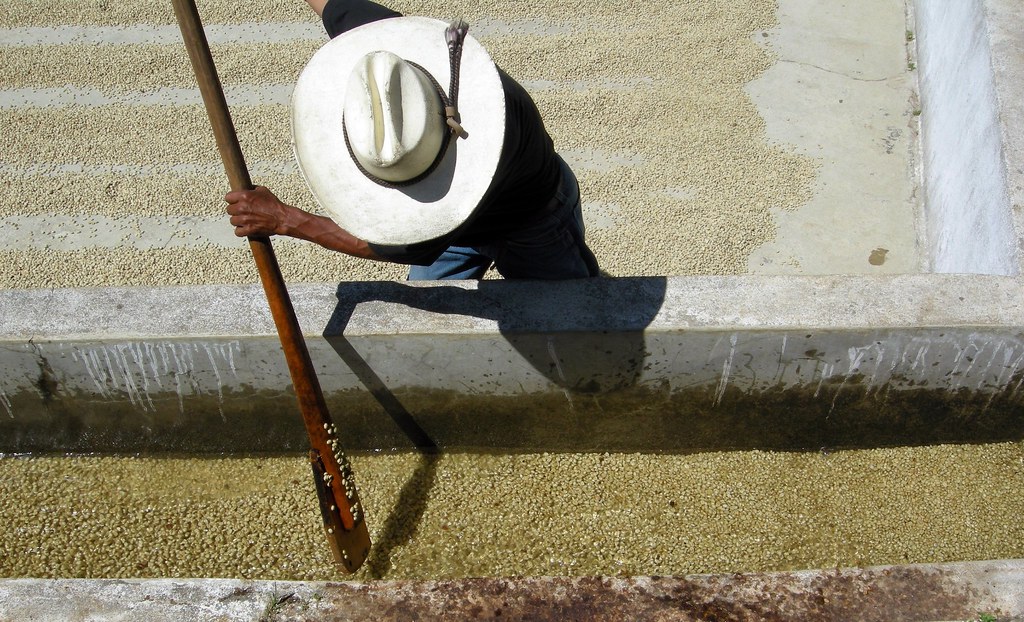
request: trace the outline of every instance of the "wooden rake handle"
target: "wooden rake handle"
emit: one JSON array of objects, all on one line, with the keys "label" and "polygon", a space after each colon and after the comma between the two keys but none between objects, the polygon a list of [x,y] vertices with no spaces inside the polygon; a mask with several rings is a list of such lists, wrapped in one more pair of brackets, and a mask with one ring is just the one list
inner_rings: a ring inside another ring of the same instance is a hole
[{"label": "wooden rake handle", "polygon": [[[370,539],[348,461],[341,450],[336,429],[329,415],[321,389],[269,238],[250,236],[248,240],[280,339],[311,446],[310,457],[325,529],[335,559],[348,573],[359,569],[369,553]],[[253,188],[194,0],[171,0],[216,139],[231,189],[235,191]]]}]

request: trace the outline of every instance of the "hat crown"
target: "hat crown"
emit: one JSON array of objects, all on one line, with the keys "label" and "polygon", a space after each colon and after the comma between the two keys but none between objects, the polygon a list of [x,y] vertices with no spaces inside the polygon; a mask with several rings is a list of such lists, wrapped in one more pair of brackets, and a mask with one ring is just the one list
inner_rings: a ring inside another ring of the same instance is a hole
[{"label": "hat crown", "polygon": [[[384,49],[415,63],[444,86],[451,80],[451,57],[445,35],[448,23],[425,17],[394,17],[359,26],[332,39],[317,51],[300,74],[291,101],[293,144],[297,164],[320,208],[349,233],[370,243],[386,246],[402,246],[437,239],[451,233],[475,215],[494,179],[503,150],[506,126],[505,95],[502,79],[488,53],[471,34],[465,37],[459,69],[458,119],[469,135],[456,139],[455,128],[449,129],[440,108],[437,114],[445,142],[435,164],[419,175],[396,183],[381,183],[388,167],[378,167],[374,180],[356,157],[351,144],[347,145],[347,119],[343,111],[352,74],[365,55]],[[411,144],[408,136],[409,114],[402,107],[403,146]],[[373,140],[370,148],[359,148],[368,155],[384,151]],[[369,126],[373,117],[368,114],[362,124]],[[375,156],[365,159],[372,165]]]},{"label": "hat crown", "polygon": [[431,167],[443,145],[446,131],[442,102],[433,81],[420,69],[392,52],[376,51],[364,55],[355,65],[350,75],[344,103],[344,126],[352,155],[369,174],[389,182],[402,182],[415,178]]}]

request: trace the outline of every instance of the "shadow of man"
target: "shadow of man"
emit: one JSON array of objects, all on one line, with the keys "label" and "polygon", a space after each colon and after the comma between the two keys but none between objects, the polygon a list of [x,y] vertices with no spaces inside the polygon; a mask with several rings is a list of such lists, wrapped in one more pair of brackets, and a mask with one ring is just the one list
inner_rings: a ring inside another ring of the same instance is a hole
[{"label": "shadow of man", "polygon": [[[338,303],[324,332],[325,339],[349,367],[420,456],[420,460],[379,533],[368,563],[370,576],[383,577],[390,567],[391,552],[414,537],[434,483],[442,445],[424,428],[344,334],[358,305],[374,302],[396,304],[434,314],[465,316],[496,323],[499,333],[531,366],[564,393],[571,414],[574,395],[591,395],[628,388],[640,379],[647,353],[643,333],[663,305],[667,281],[663,278],[623,278],[552,282],[522,281],[486,281],[443,284],[419,282],[348,282],[339,284],[337,292]],[[386,323],[388,317],[376,317]]]},{"label": "shadow of man", "polygon": [[[343,333],[357,306],[369,302],[392,303],[434,314],[472,317],[494,322],[501,335],[531,366],[553,384],[574,393],[600,393],[633,386],[640,378],[647,353],[643,332],[662,308],[668,279],[662,277],[590,279],[571,281],[482,281],[440,285],[424,282],[353,282],[340,284],[337,291],[338,304],[323,335],[349,365],[356,363],[361,369],[353,369],[365,384],[372,371],[358,359]],[[382,384],[378,377],[368,389],[379,390]],[[387,323],[387,317],[376,317],[377,321]]]}]

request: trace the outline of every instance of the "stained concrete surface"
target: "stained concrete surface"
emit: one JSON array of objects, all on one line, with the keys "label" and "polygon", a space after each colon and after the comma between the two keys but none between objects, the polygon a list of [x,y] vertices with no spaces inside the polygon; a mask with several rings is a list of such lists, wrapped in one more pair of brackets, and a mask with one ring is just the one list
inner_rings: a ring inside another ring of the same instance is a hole
[{"label": "stained concrete surface", "polygon": [[818,164],[813,194],[806,203],[795,208],[776,208],[771,211],[777,226],[776,237],[752,253],[747,265],[752,274],[875,274],[922,272],[928,269],[923,243],[923,196],[920,191],[919,120],[920,109],[915,60],[915,29],[909,5],[883,0],[864,2],[820,2],[816,0],[783,0],[778,6],[779,25],[763,33],[765,42],[777,56],[776,63],[745,87],[765,120],[767,137],[809,156]]},{"label": "stained concrete surface", "polygon": [[957,564],[884,567],[806,572],[668,577],[514,578],[416,582],[379,582],[374,584],[164,580],[52,581],[24,580],[0,582],[0,621],[23,620],[116,619],[170,622],[201,620],[244,621],[326,621],[443,619],[448,620],[588,620],[592,621],[657,620],[685,622],[711,620],[759,622],[800,619],[873,622],[995,619],[1004,622],[1024,620],[1021,561],[1004,561]]}]

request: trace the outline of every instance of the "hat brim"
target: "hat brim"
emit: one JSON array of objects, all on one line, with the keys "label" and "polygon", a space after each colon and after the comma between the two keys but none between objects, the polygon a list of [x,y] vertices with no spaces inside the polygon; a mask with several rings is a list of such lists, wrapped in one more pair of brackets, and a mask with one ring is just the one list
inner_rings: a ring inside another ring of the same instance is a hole
[{"label": "hat brim", "polygon": [[357,61],[370,52],[386,50],[424,67],[446,91],[450,81],[449,55],[444,36],[446,22],[422,17],[401,17],[382,20],[353,29],[327,42],[310,60],[299,77],[292,95],[292,140],[298,167],[320,206],[344,229],[364,241],[384,245],[405,245],[437,239],[452,232],[473,214],[493,180],[503,145],[505,125],[504,94],[498,72],[487,51],[472,37],[466,37],[461,62],[458,107],[467,136],[451,142],[441,163],[425,178],[410,185],[390,189],[368,178],[355,164],[345,144],[342,111],[349,77]]}]

